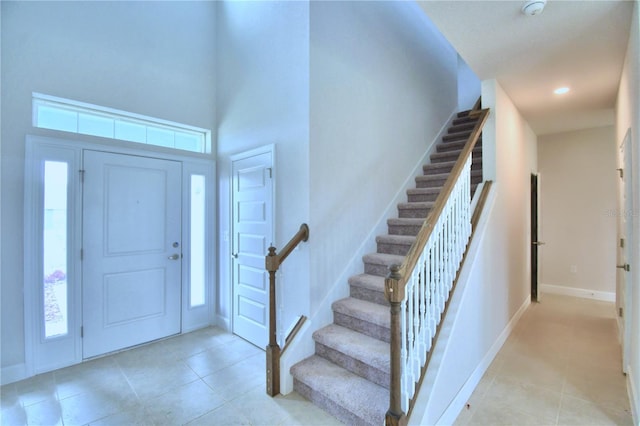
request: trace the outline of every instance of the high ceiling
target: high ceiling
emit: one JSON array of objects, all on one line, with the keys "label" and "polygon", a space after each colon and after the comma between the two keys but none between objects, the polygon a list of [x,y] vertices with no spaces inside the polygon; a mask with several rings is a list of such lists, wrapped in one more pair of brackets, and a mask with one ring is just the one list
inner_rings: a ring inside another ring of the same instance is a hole
[{"label": "high ceiling", "polygon": [[[615,99],[625,56],[634,1],[614,0],[599,1],[585,0],[581,1],[549,0],[542,14],[535,16],[527,16],[520,12],[525,0],[504,0],[498,1],[470,0],[464,1],[419,1],[420,6],[456,49],[481,80],[495,78],[538,135],[613,124]],[[572,90],[563,96],[555,95],[553,89],[566,85]]]}]

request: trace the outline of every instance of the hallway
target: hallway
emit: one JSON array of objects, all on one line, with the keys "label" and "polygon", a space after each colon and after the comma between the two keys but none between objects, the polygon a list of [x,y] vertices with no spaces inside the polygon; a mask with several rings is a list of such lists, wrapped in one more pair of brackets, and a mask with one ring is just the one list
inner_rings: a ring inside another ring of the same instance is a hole
[{"label": "hallway", "polygon": [[621,349],[617,339],[617,328],[614,304],[605,302],[548,294],[544,294],[541,303],[534,303],[529,307],[483,377],[455,424],[462,425],[633,425],[627,393],[625,376],[621,372]]}]

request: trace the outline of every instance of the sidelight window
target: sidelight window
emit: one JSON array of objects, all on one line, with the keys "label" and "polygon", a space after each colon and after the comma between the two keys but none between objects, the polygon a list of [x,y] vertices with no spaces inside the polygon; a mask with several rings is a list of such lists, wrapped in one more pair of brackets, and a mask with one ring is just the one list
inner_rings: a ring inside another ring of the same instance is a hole
[{"label": "sidelight window", "polygon": [[51,338],[66,335],[68,331],[68,289],[67,282],[68,264],[67,259],[68,239],[68,208],[67,196],[68,190],[68,166],[67,162],[44,161],[44,197],[43,242],[43,311],[45,338]]}]

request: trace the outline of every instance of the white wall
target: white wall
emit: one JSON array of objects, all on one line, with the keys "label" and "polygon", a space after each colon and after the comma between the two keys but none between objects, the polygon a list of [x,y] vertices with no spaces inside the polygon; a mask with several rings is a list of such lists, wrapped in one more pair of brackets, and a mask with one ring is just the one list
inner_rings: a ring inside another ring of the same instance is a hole
[{"label": "white wall", "polygon": [[31,128],[31,95],[34,91],[64,97],[211,129],[215,127],[215,7],[212,2],[1,2],[2,77],[1,118],[2,203],[1,354],[3,370],[24,364],[23,263],[23,211],[24,147],[26,134],[58,134]]},{"label": "white wall", "polygon": [[[634,194],[640,194],[640,28],[640,4],[636,0],[634,7],[626,58],[621,78],[616,105],[616,144],[621,143],[628,129],[631,129],[632,156],[633,176],[632,190]],[[633,218],[632,236],[633,240],[631,265],[632,293],[630,297],[632,310],[626,314],[630,317],[631,329],[631,351],[627,376],[628,385],[634,418],[634,424],[640,424],[640,221],[635,214]],[[640,212],[640,197],[634,197],[633,212]]]},{"label": "white wall", "polygon": [[458,111],[470,110],[473,107],[480,96],[481,92],[481,81],[460,55],[458,55]]},{"label": "white wall", "polygon": [[608,126],[542,136],[538,139],[540,182],[540,198],[539,239],[547,244],[540,247],[540,286],[542,291],[562,291],[578,296],[598,298],[613,301],[615,297],[616,258],[617,192],[616,152],[615,131],[614,126]]},{"label": "white wall", "polygon": [[[457,105],[457,54],[414,2],[311,2],[310,151],[310,223],[312,235],[309,245],[311,253],[310,297],[312,315],[317,311],[335,286],[348,290],[347,280],[339,279],[347,269],[361,274],[363,265],[360,259],[350,261],[370,232],[380,220],[388,205],[411,172],[414,165],[424,154]],[[373,238],[367,243],[371,251],[376,251]]]},{"label": "white wall", "polygon": [[[272,1],[268,2],[219,2],[217,14],[218,94],[218,150],[220,265],[219,277],[218,316],[220,324],[228,326],[231,316],[230,233],[231,229],[230,206],[230,156],[254,148],[271,144],[276,145],[276,204],[275,208],[276,234],[275,247],[280,250],[298,230],[302,222],[309,222],[309,4],[305,2]],[[301,313],[309,316],[309,289],[308,244],[303,243],[290,256],[282,268],[278,280],[279,305],[286,308],[278,314],[279,337]],[[311,226],[310,241],[318,239],[321,235]]]},{"label": "white wall", "polygon": [[495,145],[486,152],[496,152],[496,159],[487,163],[493,170],[485,170],[485,174],[495,175],[493,195],[485,210],[486,215],[478,229],[468,260],[465,264],[455,298],[457,316],[448,316],[443,328],[447,344],[436,347],[434,354],[436,361],[427,374],[411,419],[411,424],[435,424],[440,419],[441,424],[449,424],[453,422],[529,301],[530,289],[530,174],[537,170],[537,143],[536,136],[495,79],[482,82],[482,106],[492,110],[483,132],[484,146]]}]

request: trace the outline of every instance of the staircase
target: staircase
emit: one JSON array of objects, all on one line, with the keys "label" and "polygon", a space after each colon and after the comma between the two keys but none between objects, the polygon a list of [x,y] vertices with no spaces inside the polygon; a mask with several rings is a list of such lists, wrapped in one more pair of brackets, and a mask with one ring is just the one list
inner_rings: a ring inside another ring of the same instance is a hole
[{"label": "staircase", "polygon": [[[431,163],[423,166],[424,175],[416,177],[416,187],[407,191],[408,201],[398,205],[399,218],[388,219],[388,234],[376,237],[377,252],[363,256],[364,273],[349,278],[350,297],[333,302],[334,323],[316,331],[313,335],[316,354],[291,367],[291,372],[294,378],[294,389],[299,393],[348,425],[379,425],[384,423],[385,413],[389,407],[390,363],[390,310],[384,292],[384,281],[390,265],[402,263],[454,165],[477,120],[468,116],[469,111],[459,113],[431,156]],[[473,151],[472,176],[472,192],[482,180],[482,149],[480,140]]]}]

